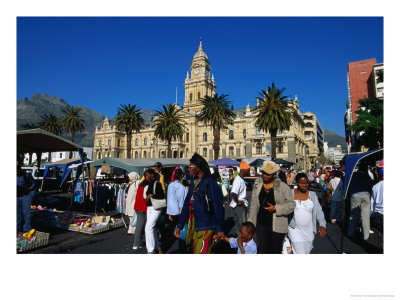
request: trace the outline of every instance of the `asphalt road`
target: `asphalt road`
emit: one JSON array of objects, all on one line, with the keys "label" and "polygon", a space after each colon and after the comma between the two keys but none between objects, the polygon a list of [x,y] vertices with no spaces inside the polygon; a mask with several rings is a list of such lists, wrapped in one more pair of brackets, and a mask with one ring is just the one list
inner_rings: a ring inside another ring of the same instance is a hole
[{"label": "asphalt road", "polygon": [[[142,254],[146,254],[146,248],[143,247],[137,250],[132,249],[134,235],[127,233],[127,228],[123,227],[112,229],[106,232],[93,235],[47,227],[39,225],[35,227],[38,231],[50,232],[49,244],[44,247],[35,249],[24,253],[45,254]],[[336,254],[340,253],[341,247],[341,234],[340,227],[336,224],[327,224],[327,235],[323,239],[317,234],[311,254]],[[349,254],[383,253],[379,246],[379,241],[376,233],[372,233],[368,241],[356,240],[351,240],[345,237],[343,245],[344,253]],[[224,232],[228,235],[232,234],[234,221],[231,207],[225,206],[225,217]],[[220,254],[231,254],[236,253],[237,249],[231,249],[228,244],[222,241],[216,244],[213,249],[213,253]],[[109,212],[108,215],[115,215],[115,212]],[[144,245],[144,234],[141,239]],[[125,217],[126,222],[129,220]]]}]

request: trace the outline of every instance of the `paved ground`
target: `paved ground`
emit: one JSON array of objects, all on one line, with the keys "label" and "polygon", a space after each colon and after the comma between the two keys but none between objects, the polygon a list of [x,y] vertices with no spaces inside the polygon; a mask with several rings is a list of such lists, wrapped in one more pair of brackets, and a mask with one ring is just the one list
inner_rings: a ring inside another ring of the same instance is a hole
[{"label": "paved ground", "polygon": [[[137,250],[132,249],[134,235],[127,234],[127,229],[124,227],[113,229],[109,231],[93,235],[86,234],[39,226],[34,227],[39,231],[50,232],[50,237],[49,244],[45,247],[34,250],[26,253],[49,254],[55,253],[60,254],[72,253],[70,254],[142,254],[146,253],[145,247]],[[340,227],[335,224],[327,224],[327,230],[328,234],[323,239],[317,234],[314,243],[314,248],[311,253],[314,254],[335,254],[340,253],[341,245],[341,234]],[[349,254],[383,253],[379,246],[378,236],[373,232],[367,242],[358,240],[353,241],[345,237],[343,245],[344,253]],[[225,234],[231,234],[233,225],[234,224],[232,210],[228,205],[225,209],[225,221],[224,230]],[[227,243],[223,242],[218,242],[212,251],[217,254],[225,254],[236,253],[236,249],[231,249]],[[108,215],[115,215],[115,212],[109,212]],[[141,240],[144,242],[144,235]],[[128,221],[126,216],[124,220]]]}]

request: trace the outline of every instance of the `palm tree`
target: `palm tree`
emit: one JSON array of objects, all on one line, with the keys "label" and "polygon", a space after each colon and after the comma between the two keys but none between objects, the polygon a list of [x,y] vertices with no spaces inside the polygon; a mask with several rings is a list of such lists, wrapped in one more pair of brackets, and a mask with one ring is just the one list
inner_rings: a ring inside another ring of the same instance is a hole
[{"label": "palm tree", "polygon": [[45,130],[51,133],[56,135],[60,135],[62,132],[62,125],[59,118],[52,114],[43,114],[45,115],[41,115],[42,120],[39,126],[40,126],[40,128]]},{"label": "palm tree", "polygon": [[228,95],[222,94],[219,96],[217,93],[212,96],[206,96],[199,101],[203,106],[198,116],[199,120],[204,122],[206,126],[211,126],[213,130],[213,142],[214,160],[219,159],[220,145],[220,133],[221,129],[226,129],[228,125],[232,125],[236,115],[228,105],[232,102],[227,99]]},{"label": "palm tree", "polygon": [[[40,124],[40,128],[45,130],[52,134],[59,135],[62,133],[62,125],[59,118],[52,114],[45,114],[41,116],[42,120]],[[48,152],[48,161],[51,161],[51,152]],[[42,159],[40,158],[38,157],[38,159]],[[30,160],[31,162],[31,157]]]},{"label": "palm tree", "polygon": [[72,142],[74,141],[74,137],[77,132],[82,132],[85,128],[86,122],[83,115],[82,114],[82,109],[78,107],[74,106],[68,106],[61,110],[62,111],[64,115],[61,120],[63,128],[69,133],[70,137],[70,141]]},{"label": "palm tree", "polygon": [[39,128],[41,126],[36,124],[35,124],[31,122],[30,123],[26,123],[21,125],[22,129],[26,130]]},{"label": "palm tree", "polygon": [[256,114],[255,121],[255,125],[260,127],[265,132],[270,133],[271,139],[271,158],[272,160],[276,159],[276,138],[278,131],[289,130],[292,123],[292,119],[293,113],[291,109],[288,105],[288,101],[285,101],[287,97],[283,95],[285,88],[280,89],[276,88],[273,82],[272,86],[268,86],[267,91],[263,90],[258,94],[262,97],[256,97],[258,101],[258,106],[253,110]]},{"label": "palm tree", "polygon": [[121,131],[125,131],[127,138],[127,158],[131,158],[131,144],[132,132],[134,131],[138,133],[144,128],[144,120],[139,109],[136,108],[136,105],[130,105],[132,104],[124,105],[122,104],[118,109],[117,115],[114,119],[114,123],[117,129]]},{"label": "palm tree", "polygon": [[176,139],[183,136],[186,130],[185,123],[183,116],[181,113],[182,109],[175,104],[170,103],[166,105],[162,105],[163,110],[156,110],[156,116],[154,120],[155,128],[154,134],[158,138],[168,142],[167,150],[167,159],[172,157],[171,145],[172,139]]}]

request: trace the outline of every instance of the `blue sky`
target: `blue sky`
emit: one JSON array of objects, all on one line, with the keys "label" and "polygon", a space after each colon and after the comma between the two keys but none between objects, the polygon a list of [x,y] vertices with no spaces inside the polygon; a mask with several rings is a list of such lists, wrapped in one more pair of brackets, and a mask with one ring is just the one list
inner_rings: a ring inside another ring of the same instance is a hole
[{"label": "blue sky", "polygon": [[375,57],[378,63],[383,62],[383,17],[340,17],[336,18],[320,17],[223,17],[217,18],[167,17],[71,18],[17,18],[17,98],[30,97],[35,93],[45,93],[62,98],[72,105],[84,105],[113,119],[120,104],[136,104],[139,108],[159,109],[163,103],[175,102],[176,86],[178,90],[178,103],[182,106],[184,97],[184,80],[202,36],[204,50],[209,58],[219,94],[228,94],[235,108],[242,108],[248,104],[254,106],[259,92],[273,82],[280,88],[286,87],[286,96],[298,96],[301,112],[311,111],[316,114],[323,128],[334,131],[344,137],[344,115],[347,97],[347,85],[346,81],[347,63]]}]

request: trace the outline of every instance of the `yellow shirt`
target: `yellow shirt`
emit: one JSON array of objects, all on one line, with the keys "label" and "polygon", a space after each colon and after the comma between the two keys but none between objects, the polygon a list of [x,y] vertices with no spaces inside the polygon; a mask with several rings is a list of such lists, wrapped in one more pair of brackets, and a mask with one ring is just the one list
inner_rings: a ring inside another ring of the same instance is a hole
[{"label": "yellow shirt", "polygon": [[[164,177],[161,173],[157,172],[155,173],[158,173],[160,176],[160,180],[159,180],[162,185],[162,187],[165,194],[166,191],[165,190]],[[144,176],[143,176],[140,181],[140,183],[144,180]]]}]

